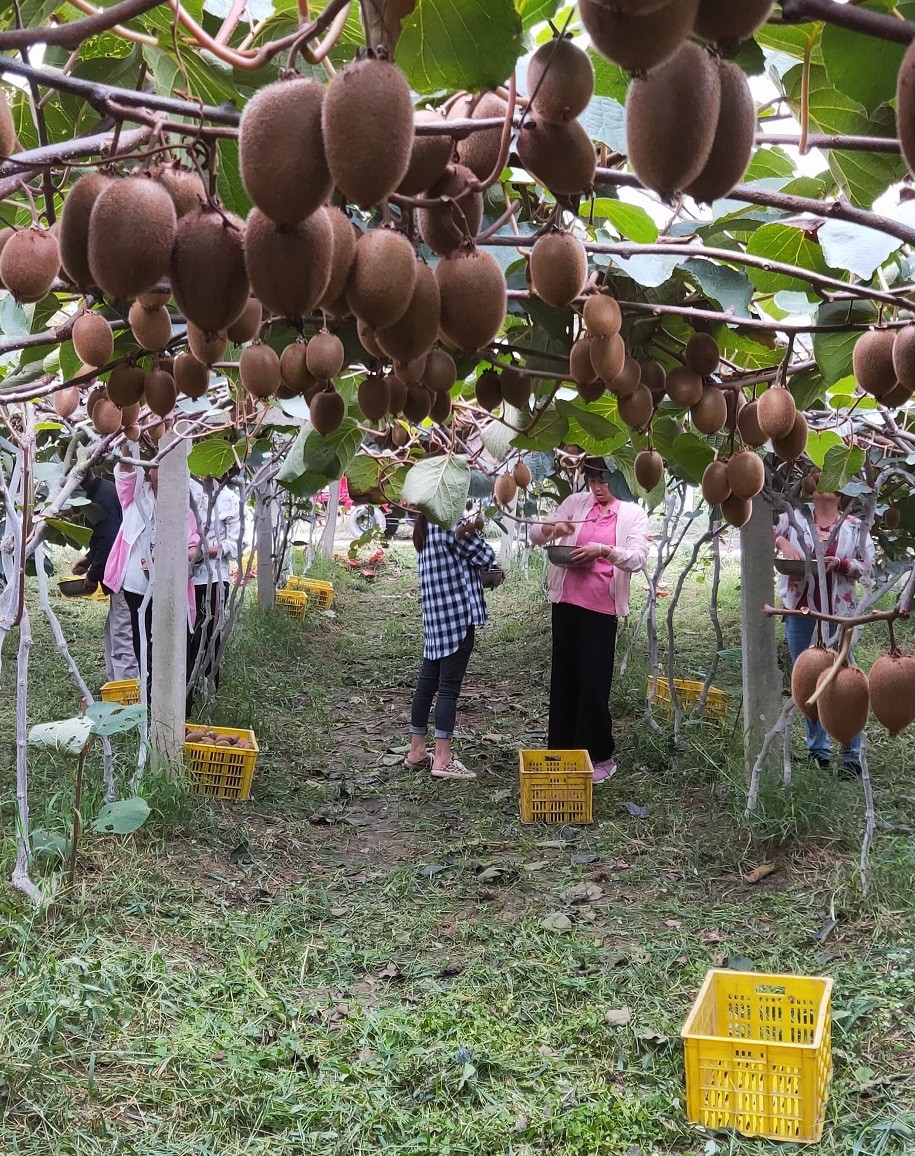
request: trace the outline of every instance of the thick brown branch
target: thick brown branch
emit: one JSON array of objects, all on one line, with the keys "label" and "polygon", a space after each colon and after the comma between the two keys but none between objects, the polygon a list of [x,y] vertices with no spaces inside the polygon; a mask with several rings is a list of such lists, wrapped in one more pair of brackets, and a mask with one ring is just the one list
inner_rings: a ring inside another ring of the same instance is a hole
[{"label": "thick brown branch", "polygon": [[800,23],[808,21],[823,21],[897,43],[908,44],[915,40],[915,23],[899,19],[895,16],[867,10],[852,4],[838,3],[833,0],[782,0],[782,18],[784,23]]},{"label": "thick brown branch", "polygon": [[[829,151],[834,150],[897,154],[901,153],[901,144],[897,138],[844,135],[808,134],[806,147]],[[757,135],[756,143],[761,146],[776,144],[798,147],[801,139],[797,134],[766,133]]]},{"label": "thick brown branch", "polygon": [[[0,198],[10,195],[23,179],[27,179],[33,170],[55,165],[81,158],[103,155],[115,139],[115,131],[79,137],[21,152],[0,165]],[[149,128],[141,128],[121,133],[118,139],[119,151],[129,152],[143,144],[150,136]]]},{"label": "thick brown branch", "polygon": [[0,50],[20,49],[41,43],[75,50],[88,38],[112,29],[115,25],[143,14],[160,5],[164,0],[122,0],[108,9],[80,20],[49,26],[42,26],[8,30],[0,32]]},{"label": "thick brown branch", "polygon": [[769,617],[811,617],[819,621],[823,621],[849,628],[876,622],[889,622],[908,617],[908,613],[898,608],[888,611],[874,612],[856,617],[844,617],[822,613],[809,609],[790,609],[765,605],[763,609],[763,614]]}]

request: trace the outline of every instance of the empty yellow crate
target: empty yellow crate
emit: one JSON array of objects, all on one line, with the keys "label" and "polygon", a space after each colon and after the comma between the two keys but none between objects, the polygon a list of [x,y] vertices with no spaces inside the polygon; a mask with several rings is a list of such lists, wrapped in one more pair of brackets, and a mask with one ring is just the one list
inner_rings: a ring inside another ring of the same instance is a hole
[{"label": "empty yellow crate", "polygon": [[334,589],[332,583],[325,581],[294,576],[290,576],[286,582],[286,589],[304,591],[308,594],[317,609],[326,610],[332,606],[334,598]]},{"label": "empty yellow crate", "polygon": [[593,769],[587,750],[521,750],[519,754],[520,766],[520,802],[521,820],[526,823],[537,822],[583,824],[592,823]]},{"label": "empty yellow crate", "polygon": [[253,730],[218,727],[207,727],[218,736],[233,736],[249,740],[253,745],[253,749],[244,749],[207,742],[186,741],[184,747],[189,785],[192,793],[209,797],[243,801],[249,799],[253,775],[259,750]]},{"label": "empty yellow crate", "polygon": [[100,693],[102,701],[114,702],[124,706],[139,703],[140,699],[139,683],[138,679],[129,679],[127,680],[109,681],[101,687]]},{"label": "empty yellow crate", "polygon": [[295,590],[279,590],[276,596],[276,605],[288,616],[301,622],[305,617],[309,600],[308,595],[303,592]]},{"label": "empty yellow crate", "polygon": [[[684,714],[690,713],[698,701],[704,684],[698,681],[674,679],[673,684],[676,689],[681,709]],[[705,717],[716,722],[722,722],[726,719],[729,697],[725,692],[710,686],[705,705]],[[672,698],[669,681],[665,679],[658,679],[653,702],[658,709],[667,713],[672,713]],[[650,697],[655,681],[649,677],[645,694]]]},{"label": "empty yellow crate", "polygon": [[751,973],[715,969],[709,972],[681,1033],[684,1042],[688,1119],[711,1129],[731,1128],[745,1135],[794,1142],[818,1142],[821,1138],[832,1070],[831,1051],[831,978]]}]

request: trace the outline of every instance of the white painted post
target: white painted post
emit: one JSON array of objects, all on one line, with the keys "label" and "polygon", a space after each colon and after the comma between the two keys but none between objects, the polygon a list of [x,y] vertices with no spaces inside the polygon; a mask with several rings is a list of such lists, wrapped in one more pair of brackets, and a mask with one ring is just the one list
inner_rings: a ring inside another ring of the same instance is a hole
[{"label": "white painted post", "polygon": [[188,612],[188,574],[187,531],[189,502],[188,441],[168,430],[159,444],[160,450],[169,450],[162,458],[158,473],[153,591],[152,634],[153,638],[150,719],[150,733],[152,748],[160,764],[175,771],[182,766],[185,721]]},{"label": "white painted post", "polygon": [[270,493],[259,488],[255,495],[255,533],[257,564],[257,578],[258,606],[263,609],[271,609],[275,604],[275,580],[273,550],[273,502]]},{"label": "white painted post", "polygon": [[754,499],[751,519],[741,531],[741,638],[743,654],[743,697],[745,760],[748,774],[758,756],[764,737],[779,719],[782,707],[782,680],[778,665],[775,620],[762,614],[763,605],[774,603],[774,552],[772,508],[761,495]]},{"label": "white painted post", "polygon": [[327,489],[329,494],[326,515],[326,521],[318,549],[318,554],[326,558],[333,557],[337,518],[339,507],[340,481],[332,481]]}]

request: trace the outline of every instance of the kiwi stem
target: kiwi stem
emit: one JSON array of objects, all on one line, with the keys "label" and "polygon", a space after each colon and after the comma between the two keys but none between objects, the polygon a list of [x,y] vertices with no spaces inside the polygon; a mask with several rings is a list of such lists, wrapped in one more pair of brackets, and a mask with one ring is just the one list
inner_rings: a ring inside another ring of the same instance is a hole
[{"label": "kiwi stem", "polygon": [[513,124],[517,95],[515,74],[513,70],[508,87],[508,97],[498,155],[492,171],[481,185],[482,189],[487,189],[497,182],[507,162],[513,130]]},{"label": "kiwi stem", "polygon": [[893,621],[891,620],[887,622],[887,626],[889,638],[890,651],[891,655],[895,655],[899,653],[899,651],[895,637]]}]

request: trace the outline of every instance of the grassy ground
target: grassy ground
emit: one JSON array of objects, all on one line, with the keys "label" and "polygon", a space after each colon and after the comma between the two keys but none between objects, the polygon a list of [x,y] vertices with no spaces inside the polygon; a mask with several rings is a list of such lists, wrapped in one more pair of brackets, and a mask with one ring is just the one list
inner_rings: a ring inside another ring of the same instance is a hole
[{"label": "grassy ground", "polygon": [[[834,1061],[837,1069],[821,1153],[860,1156],[915,1150],[915,846],[906,832],[881,830],[872,855],[873,894],[862,898],[856,865],[864,811],[859,788],[799,766],[789,794],[770,784],[752,828],[741,820],[743,786],[735,708],[724,731],[691,722],[679,747],[643,722],[644,648],[640,642],[614,692],[622,770],[596,797],[596,824],[576,831],[518,823],[517,747],[543,745],[548,670],[548,620],[538,582],[517,576],[490,597],[493,622],[474,654],[460,713],[460,756],[481,773],[473,786],[438,782],[402,769],[407,711],[421,644],[412,557],[400,549],[374,582],[337,570],[338,614],[297,623],[248,607],[232,647],[214,721],[256,727],[262,752],[251,803],[201,806],[165,782],[146,783],[154,819],[134,838],[86,838],[78,888],[34,915],[10,888],[0,895],[0,1152],[24,1154],[174,1156],[363,1156],[380,1152],[450,1156],[619,1156],[772,1152],[768,1143],[700,1132],[685,1123],[680,1028],[706,969],[724,961],[835,977]],[[891,825],[905,824],[915,802],[911,742],[880,737],[874,728],[871,757],[880,816]],[[42,623],[37,621],[29,710],[34,721],[74,714],[78,702]],[[691,585],[679,619],[678,672],[689,678],[705,669],[712,646],[705,585]],[[71,769],[43,755],[32,766],[33,823],[65,833]],[[101,607],[57,603],[89,677],[101,681]],[[8,642],[0,691],[0,774],[12,783],[13,666]],[[727,647],[736,646],[737,576],[729,571],[722,596]],[[12,791],[2,804],[2,875],[8,879],[12,855]],[[769,860],[778,870],[753,886],[744,876]],[[119,773],[127,782],[132,742],[121,739]],[[722,667],[722,685],[739,684],[737,665]],[[45,890],[56,887],[53,867],[38,868]],[[87,811],[100,800],[95,764]]]}]

